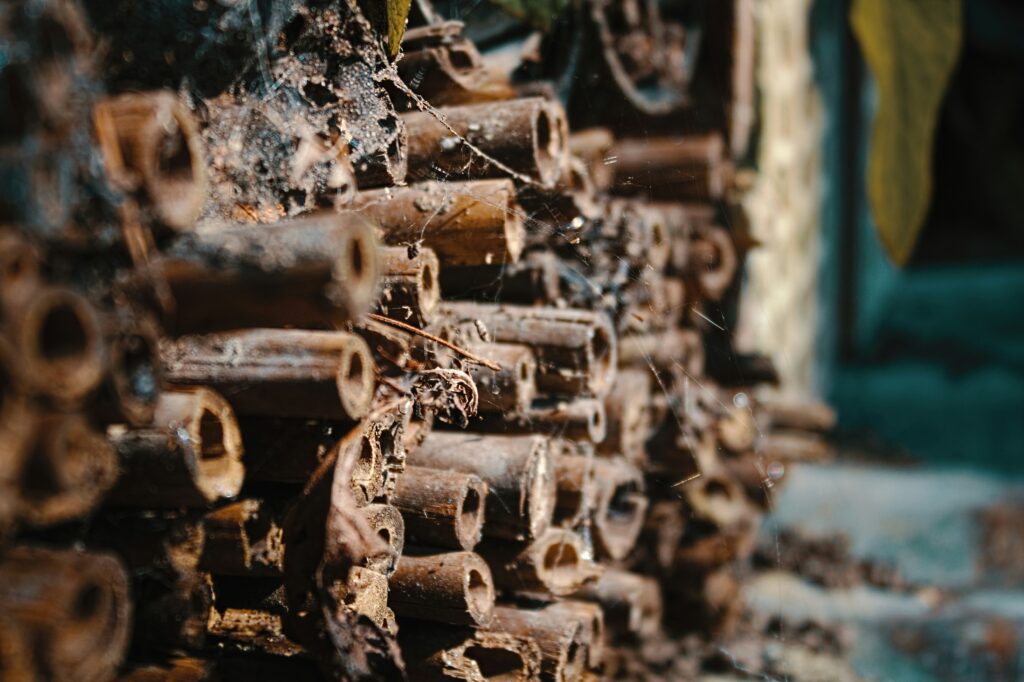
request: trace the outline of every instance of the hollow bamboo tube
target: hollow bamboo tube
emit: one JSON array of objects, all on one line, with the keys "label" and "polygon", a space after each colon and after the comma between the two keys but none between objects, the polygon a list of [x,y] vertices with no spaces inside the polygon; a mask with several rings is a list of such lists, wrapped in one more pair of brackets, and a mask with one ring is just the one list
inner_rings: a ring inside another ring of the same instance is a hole
[{"label": "hollow bamboo tube", "polygon": [[0,617],[0,669],[5,679],[29,681],[39,679],[35,666],[32,660],[32,650],[28,633],[24,632],[15,621],[5,615]]},{"label": "hollow bamboo tube", "polygon": [[474,43],[470,40],[459,36],[452,36],[435,45],[414,46],[403,43],[403,54],[397,64],[398,71],[404,81],[418,94],[435,106],[466,103],[482,97],[487,99],[487,93],[478,93],[486,84],[486,75],[482,61]]},{"label": "hollow bamboo tube", "polygon": [[535,401],[527,410],[502,414],[484,414],[481,419],[470,421],[470,427],[475,430],[509,433],[549,433],[556,437],[580,440],[598,444],[605,438],[606,424],[604,404],[599,400],[588,398],[578,398],[570,401],[552,400]]},{"label": "hollow bamboo tube", "polygon": [[598,576],[601,570],[588,558],[589,551],[580,535],[570,530],[551,528],[540,537],[524,548],[497,541],[485,541],[480,547],[481,553],[487,558],[493,572],[495,584],[505,592],[547,600],[571,594]]},{"label": "hollow bamboo tube", "polygon": [[573,528],[585,523],[590,518],[594,508],[596,493],[596,485],[594,479],[594,457],[591,449],[579,454],[563,453],[555,458],[555,467],[557,487],[554,521],[559,526]]},{"label": "hollow bamboo tube", "polygon": [[595,582],[583,587],[578,594],[578,598],[595,602],[601,605],[608,628],[620,635],[630,635],[642,638],[656,634],[660,630],[663,606],[660,587],[656,579],[613,568],[607,568]]},{"label": "hollow bamboo tube", "polygon": [[17,546],[6,551],[0,563],[0,610],[32,639],[34,657],[52,680],[100,681],[112,678],[123,658],[128,642],[131,614],[126,573],[118,560],[110,555]]},{"label": "hollow bamboo tube", "polygon": [[773,495],[773,486],[776,480],[769,476],[761,456],[749,451],[722,460],[722,466],[731,478],[741,486],[748,500],[762,512],[767,512],[771,510]]},{"label": "hollow bamboo tube", "polygon": [[712,428],[718,440],[719,444],[732,453],[742,453],[752,449],[758,434],[755,416],[751,408],[731,405],[725,411],[724,415],[719,416],[714,422]]},{"label": "hollow bamboo tube", "polygon": [[478,476],[454,471],[409,466],[399,477],[390,502],[402,512],[408,539],[415,544],[455,549],[470,550],[479,542],[485,518],[485,504],[489,488]]},{"label": "hollow bamboo tube", "polygon": [[578,620],[566,618],[565,613],[549,606],[531,609],[499,606],[494,609],[494,619],[487,631],[506,632],[518,636],[530,637],[540,646],[542,656],[541,673],[542,680],[564,682],[579,679],[587,668],[589,644],[586,640],[587,630],[582,627]]},{"label": "hollow bamboo tube", "polygon": [[469,372],[477,386],[478,392],[478,413],[502,413],[510,411],[525,411],[529,408],[536,392],[535,378],[536,370],[536,363],[532,350],[527,346],[516,344],[488,343],[470,344],[468,350],[481,357],[485,357],[500,365],[501,370],[494,370],[479,364],[474,364],[469,367]]},{"label": "hollow bamboo tube", "polygon": [[729,233],[722,228],[715,226],[696,229],[690,248],[690,258],[686,274],[696,284],[695,288],[704,298],[719,301],[734,281],[739,262],[736,247]]},{"label": "hollow bamboo tube", "polygon": [[354,331],[364,339],[370,347],[376,358],[399,368],[404,368],[411,356],[412,346],[412,340],[407,333],[391,325],[372,319],[367,319],[354,326]]},{"label": "hollow bamboo tube", "polygon": [[608,189],[614,180],[615,175],[614,162],[612,151],[615,141],[613,133],[606,128],[588,128],[571,133],[569,140],[569,148],[572,155],[581,158],[588,169],[590,177],[596,189],[602,191]]},{"label": "hollow bamboo tube", "polygon": [[438,279],[440,267],[437,257],[432,249],[423,246],[412,258],[408,247],[379,248],[382,274],[381,281],[381,293],[377,306],[383,315],[417,326],[425,326],[432,320],[440,299],[440,285]]},{"label": "hollow bamboo tube", "polygon": [[384,628],[389,618],[393,616],[388,604],[390,598],[388,577],[381,573],[365,567],[353,566],[349,570],[346,580],[337,587],[338,592],[337,596],[338,602],[346,610],[368,618],[379,627]]},{"label": "hollow bamboo tube", "polygon": [[475,325],[479,320],[494,341],[529,345],[533,348],[538,364],[536,383],[541,392],[564,395],[588,394],[602,396],[609,390],[614,379],[616,363],[616,339],[608,318],[601,313],[577,310],[458,302],[442,304],[442,311],[456,321]]},{"label": "hollow bamboo tube", "polygon": [[53,414],[44,416],[34,422],[35,430],[27,444],[18,481],[18,505],[20,518],[33,525],[48,525],[70,520],[84,514],[96,506],[117,477],[117,460],[114,451],[103,435],[95,431],[79,414]]},{"label": "hollow bamboo tube", "polygon": [[604,402],[607,430],[606,438],[598,444],[597,450],[603,454],[621,454],[629,461],[641,464],[646,460],[645,445],[651,426],[650,399],[652,385],[650,369],[629,368],[618,371],[612,388]]},{"label": "hollow bamboo tube", "polygon": [[40,272],[39,255],[35,246],[21,235],[10,229],[0,229],[0,319],[6,317],[10,310],[21,308],[27,298],[37,291],[40,285]]},{"label": "hollow bamboo tube", "polygon": [[288,326],[311,328],[333,327],[360,317],[371,305],[376,296],[379,267],[376,248],[375,226],[363,217],[353,214],[322,213],[261,226],[231,226],[200,233],[180,235],[154,267],[169,287],[176,304],[167,324],[174,334],[220,331],[249,327]]},{"label": "hollow bamboo tube", "polygon": [[107,499],[114,505],[138,507],[155,507],[205,506],[219,499],[234,497],[240,490],[244,474],[241,437],[231,408],[221,396],[207,389],[195,388],[163,392],[157,406],[152,427],[111,433],[111,438],[120,459],[121,476]]},{"label": "hollow bamboo tube", "polygon": [[815,401],[771,400],[760,404],[760,411],[764,418],[765,426],[772,430],[801,431],[815,433],[826,433],[832,430],[835,426],[837,419],[835,411],[825,403]]},{"label": "hollow bamboo tube", "polygon": [[618,140],[609,154],[617,159],[613,166],[615,177],[615,190],[626,193],[642,191],[657,199],[707,202],[722,197],[730,177],[729,163],[725,156],[725,145],[720,133],[710,133],[705,135],[669,138],[630,138]]},{"label": "hollow bamboo tube", "polygon": [[522,256],[519,262],[488,265],[446,267],[441,272],[441,287],[446,299],[470,299],[522,304],[549,303],[556,301],[560,293],[560,263],[555,255],[548,251],[530,251]]},{"label": "hollow bamboo tube", "polygon": [[378,553],[367,558],[366,567],[388,576],[392,576],[396,569],[405,544],[405,526],[403,517],[399,509],[395,506],[387,504],[370,504],[360,509],[370,528],[383,542],[387,549],[383,552]]},{"label": "hollow bamboo tube", "polygon": [[428,627],[403,627],[399,633],[399,641],[411,679],[430,681],[475,679],[490,682],[534,682],[540,679],[541,655],[539,646],[530,638],[507,633],[432,624]]},{"label": "hollow bamboo tube", "polygon": [[389,581],[389,605],[399,617],[413,617],[459,625],[485,625],[491,621],[494,605],[494,586],[490,569],[480,556],[472,552],[451,552],[451,553],[417,556],[403,555],[398,562],[398,568]]},{"label": "hollow bamboo tube", "polygon": [[593,522],[594,534],[599,553],[614,560],[624,559],[635,545],[641,530],[648,502],[644,492],[644,481],[642,472],[624,459],[616,457],[611,459],[599,458],[595,460],[594,480],[596,485],[595,510]]},{"label": "hollow bamboo tube", "polygon": [[146,93],[132,93],[100,100],[94,107],[94,121],[105,167],[110,177],[124,189],[141,191],[152,208],[159,223],[174,231],[191,230],[202,206],[206,191],[206,171],[201,137],[195,120],[176,95],[168,90]]},{"label": "hollow bamboo tube", "polygon": [[17,359],[16,371],[18,380],[28,391],[50,397],[62,404],[71,404],[83,398],[97,387],[104,376],[107,364],[107,351],[101,319],[95,307],[84,297],[68,289],[56,287],[41,287],[22,300],[18,308],[7,310],[6,323],[12,342],[12,351]]},{"label": "hollow bamboo tube", "polygon": [[478,476],[488,485],[487,514],[483,530],[484,536],[518,540],[530,540],[538,537],[550,526],[555,500],[555,479],[551,457],[546,440],[537,436],[478,435],[440,432],[432,432],[417,449],[407,455],[410,465],[453,470]]},{"label": "hollow bamboo tube", "polygon": [[199,564],[202,569],[220,575],[247,576],[275,576],[283,573],[284,557],[283,532],[278,510],[273,509],[267,502],[257,499],[246,499],[228,505],[205,515],[202,521],[204,540],[202,554]]},{"label": "hollow bamboo tube", "polygon": [[681,487],[680,491],[692,516],[719,529],[732,529],[749,520],[752,515],[742,488],[720,464],[711,469],[702,466],[701,476]]},{"label": "hollow bamboo tube", "polygon": [[[437,116],[431,112],[414,112],[403,115],[409,138],[409,173],[411,177],[426,179],[431,176],[441,179],[503,177],[509,174],[501,166],[550,186],[557,180],[567,155],[567,125],[564,112],[560,105],[538,96],[506,101],[439,108]],[[502,165],[497,165],[473,150],[471,145]]]},{"label": "hollow bamboo tube", "polygon": [[559,600],[547,606],[547,610],[556,615],[560,615],[567,620],[579,623],[580,627],[579,641],[587,642],[588,656],[587,660],[589,667],[593,670],[598,670],[604,658],[606,630],[605,616],[601,607],[594,603],[583,601],[577,598]]},{"label": "hollow bamboo tube", "polygon": [[514,184],[506,179],[451,183],[443,182],[425,182],[407,186],[361,192],[356,195],[351,208],[379,223],[384,242],[393,245],[421,244],[434,250],[442,266],[475,266],[518,262],[524,239],[521,210],[516,204]]},{"label": "hollow bamboo tube", "polygon": [[234,410],[245,415],[345,419],[358,419],[366,414],[375,388],[374,365],[368,346],[358,335],[343,332],[255,329],[202,336],[188,336],[165,342],[161,348],[167,379],[173,384],[187,386],[208,386],[228,397]]},{"label": "hollow bamboo tube", "polygon": [[777,461],[785,463],[798,462],[819,462],[828,459],[832,453],[832,448],[827,440],[819,435],[803,432],[790,431],[792,432],[781,432],[769,433],[760,438],[757,447],[757,451],[766,461]]}]

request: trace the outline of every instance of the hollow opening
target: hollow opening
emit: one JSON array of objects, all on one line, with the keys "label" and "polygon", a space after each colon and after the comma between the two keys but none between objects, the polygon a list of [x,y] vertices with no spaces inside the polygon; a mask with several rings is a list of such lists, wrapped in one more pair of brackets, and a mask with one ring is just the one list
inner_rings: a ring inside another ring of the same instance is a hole
[{"label": "hollow opening", "polygon": [[448,50],[448,55],[452,66],[457,70],[469,71],[477,67],[477,62],[467,49],[453,48]]},{"label": "hollow opening", "polygon": [[41,324],[39,336],[39,347],[42,357],[49,362],[62,362],[79,357],[85,353],[90,341],[86,326],[78,311],[71,303],[62,302],[55,305],[46,312]]},{"label": "hollow opening", "polygon": [[602,419],[601,410],[596,409],[592,412],[590,422],[591,422],[592,430],[597,433],[602,427],[603,420]]},{"label": "hollow opening", "polygon": [[553,581],[558,582],[570,582],[575,579],[580,558],[576,548],[570,543],[554,543],[545,550],[543,561],[543,567]]},{"label": "hollow opening", "polygon": [[121,367],[123,388],[133,398],[145,404],[153,404],[158,397],[158,384],[156,367],[154,361],[157,351],[149,338],[141,335],[132,335],[123,340],[122,347]]},{"label": "hollow opening", "polygon": [[165,181],[176,183],[191,183],[194,177],[193,170],[193,157],[184,133],[179,125],[174,125],[173,130],[167,130],[158,142],[157,155],[157,167],[159,176]]},{"label": "hollow opening", "polygon": [[615,489],[608,507],[609,511],[609,516],[612,520],[619,521],[625,521],[631,519],[635,514],[637,509],[635,500],[638,490],[636,483],[632,482],[628,482],[618,485]]},{"label": "hollow opening", "polygon": [[204,409],[199,420],[199,431],[200,455],[203,460],[212,460],[221,458],[226,452],[224,437],[223,424],[215,413]]},{"label": "hollow opening", "polygon": [[583,669],[586,656],[586,648],[582,643],[575,639],[569,644],[566,656],[566,660],[565,669],[566,673],[564,679],[575,679]]},{"label": "hollow opening", "polygon": [[13,378],[7,368],[4,364],[0,364],[0,418],[3,417],[15,394]]},{"label": "hollow opening", "polygon": [[14,285],[27,274],[32,270],[32,256],[25,250],[19,251],[16,246],[11,250],[15,251],[4,261],[4,269],[2,275],[5,287]]},{"label": "hollow opening", "polygon": [[483,678],[495,682],[502,682],[506,680],[518,680],[523,672],[524,664],[522,658],[517,652],[506,649],[486,647],[480,645],[468,646],[463,655],[475,662]]},{"label": "hollow opening", "polygon": [[423,266],[422,277],[422,285],[424,292],[432,292],[434,288],[435,274],[434,276],[433,268],[428,264]]},{"label": "hollow opening", "polygon": [[349,254],[349,265],[354,276],[358,278],[362,278],[367,255],[364,253],[365,245],[362,239],[356,238],[352,242],[352,247]]},{"label": "hollow opening", "polygon": [[474,528],[477,524],[481,502],[480,494],[475,488],[468,488],[460,509],[460,527],[464,530]]},{"label": "hollow opening", "polygon": [[20,473],[19,479],[21,494],[28,499],[42,499],[60,492],[62,488],[59,475],[44,443],[37,441]]},{"label": "hollow opening", "polygon": [[536,121],[536,137],[537,149],[540,160],[547,161],[553,157],[553,123],[549,112],[542,108],[538,113]]},{"label": "hollow opening", "polygon": [[390,545],[391,543],[391,534],[389,528],[380,528],[377,533],[380,538],[387,544]]},{"label": "hollow opening", "polygon": [[486,613],[491,600],[491,588],[489,583],[478,569],[470,569],[468,573],[467,594],[469,605],[472,611],[481,614]]},{"label": "hollow opening", "polygon": [[719,497],[726,500],[730,499],[732,496],[729,488],[723,480],[716,478],[708,478],[704,485],[704,492],[707,497]]},{"label": "hollow opening", "polygon": [[523,362],[518,364],[518,374],[521,381],[526,382],[530,379],[530,368],[526,362]]},{"label": "hollow opening", "polygon": [[103,594],[102,588],[98,585],[94,583],[88,583],[81,588],[76,595],[71,608],[71,614],[74,619],[80,621],[88,620],[94,617],[98,612],[101,606]]},{"label": "hollow opening", "polygon": [[612,364],[612,343],[608,331],[603,327],[597,327],[592,340],[592,356],[594,360],[598,365],[598,370],[595,374],[595,388],[600,389],[607,381]]},{"label": "hollow opening", "polygon": [[361,353],[352,353],[349,357],[349,361],[346,376],[348,382],[356,386],[362,386],[364,378],[365,366]]}]

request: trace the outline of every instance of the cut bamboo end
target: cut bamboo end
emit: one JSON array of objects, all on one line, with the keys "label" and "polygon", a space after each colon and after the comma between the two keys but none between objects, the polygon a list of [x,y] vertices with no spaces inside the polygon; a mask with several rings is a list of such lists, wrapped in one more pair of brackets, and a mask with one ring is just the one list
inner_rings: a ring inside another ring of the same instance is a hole
[{"label": "cut bamboo end", "polygon": [[651,426],[650,395],[653,388],[650,369],[629,368],[618,371],[614,384],[605,401],[605,412],[607,420],[607,436],[598,446],[599,453],[607,454],[621,454],[631,462],[642,463],[646,460],[645,445]]},{"label": "cut bamboo end", "polygon": [[671,569],[678,548],[686,530],[686,523],[681,502],[677,500],[663,500],[653,504],[645,519],[641,534],[641,544],[649,554],[650,565],[662,571]]},{"label": "cut bamboo end", "polygon": [[624,559],[635,545],[641,531],[648,502],[644,492],[644,478],[639,469],[620,458],[610,459],[596,459],[594,478],[597,489],[593,524],[598,551],[614,560]]},{"label": "cut bamboo end", "polygon": [[538,596],[545,599],[569,595],[596,578],[601,570],[587,557],[590,553],[580,535],[567,529],[550,529],[524,549],[485,543],[480,549],[490,561],[496,582],[501,589],[510,593],[526,596]]},{"label": "cut bamboo end", "polygon": [[604,610],[599,605],[575,598],[560,600],[549,605],[547,609],[557,615],[562,615],[566,620],[578,623],[580,627],[579,640],[587,643],[587,662],[590,670],[599,670],[605,654],[606,622]]},{"label": "cut bamboo end", "polygon": [[537,538],[550,526],[555,502],[555,472],[546,439],[536,436],[477,435],[433,431],[419,448],[408,455],[412,465],[451,470],[478,475],[488,486],[487,515],[483,535],[522,541]]},{"label": "cut bamboo end", "polygon": [[395,506],[387,504],[370,504],[360,510],[372,530],[380,539],[387,550],[378,554],[368,557],[366,561],[366,567],[390,577],[395,571],[405,545],[405,525],[400,510]]},{"label": "cut bamboo end", "polygon": [[500,413],[525,411],[529,408],[536,392],[535,378],[536,370],[536,361],[533,353],[527,345],[492,343],[470,345],[469,350],[482,357],[486,357],[500,365],[501,370],[495,370],[479,365],[474,365],[469,368],[470,373],[478,388],[479,404],[478,411]]},{"label": "cut bamboo end", "polygon": [[541,649],[542,659],[541,667],[542,679],[564,682],[580,679],[588,667],[589,655],[589,643],[586,639],[589,629],[581,625],[577,619],[566,618],[565,612],[549,607],[533,609],[498,606],[494,612],[494,621],[487,631],[504,632],[533,639]]},{"label": "cut bamboo end", "polygon": [[476,475],[414,466],[409,466],[399,477],[390,501],[402,512],[409,541],[421,545],[470,550],[480,541],[485,515],[485,505],[488,492],[487,484]]},{"label": "cut bamboo end", "polygon": [[518,261],[525,240],[520,208],[515,203],[515,187],[509,179],[496,179],[461,182],[424,182],[407,186],[360,192],[355,198],[352,208],[378,222],[385,242],[395,246],[421,244],[434,250],[442,266],[466,266],[514,263]]},{"label": "cut bamboo end", "polygon": [[739,263],[739,257],[732,239],[728,232],[718,227],[710,227],[699,230],[691,247],[690,272],[703,296],[711,300],[719,300],[733,283]]},{"label": "cut bamboo end", "polygon": [[0,319],[6,317],[12,309],[16,309],[22,306],[27,297],[37,290],[40,281],[39,264],[39,255],[35,247],[27,240],[12,230],[0,227]]},{"label": "cut bamboo end", "polygon": [[712,471],[703,471],[701,476],[681,488],[681,492],[693,516],[711,524],[718,529],[731,529],[747,521],[751,515],[742,487],[719,465]]},{"label": "cut bamboo end", "polygon": [[15,314],[16,350],[22,364],[18,369],[20,379],[35,392],[50,396],[61,402],[78,401],[98,386],[105,373],[107,353],[100,317],[93,305],[81,295],[66,289],[50,287],[35,292]]},{"label": "cut bamboo end", "polygon": [[487,625],[492,618],[494,606],[494,586],[491,570],[480,556],[472,552],[454,552],[425,556],[403,555],[399,561],[397,571],[391,576],[389,605],[397,615],[438,621],[458,625]]},{"label": "cut bamboo end", "polygon": [[282,525],[269,505],[258,499],[248,499],[233,503],[205,515],[202,521],[202,554],[197,564],[203,569],[220,575],[243,576],[278,576],[282,574],[284,563],[284,550]]},{"label": "cut bamboo end", "polygon": [[160,222],[172,230],[181,231],[191,229],[202,207],[206,189],[206,171],[201,137],[195,120],[176,95],[167,90],[148,93],[128,94],[101,100],[94,107],[94,122],[105,165],[110,176],[126,189],[143,189]]},{"label": "cut bamboo end", "polygon": [[113,556],[19,546],[8,550],[0,563],[0,605],[4,614],[33,641],[33,656],[54,679],[79,680],[100,680],[112,678],[127,649],[130,626],[130,608],[127,577],[121,565]]},{"label": "cut bamboo end", "polygon": [[576,528],[589,520],[594,510],[596,487],[594,479],[594,458],[592,449],[579,453],[564,452],[555,458],[555,464],[557,487],[557,500],[554,521],[559,527]]},{"label": "cut bamboo end", "polygon": [[102,495],[109,489],[117,475],[117,464],[114,452],[107,440],[78,415],[49,415],[38,420],[24,459],[18,481],[20,516],[31,525],[48,525],[65,521],[81,516],[99,504]]},{"label": "cut bamboo end", "polygon": [[609,628],[619,635],[630,635],[634,637],[647,637],[655,635],[661,628],[663,605],[660,587],[656,579],[617,569],[610,568],[604,571],[596,582],[583,588],[578,596],[583,599],[593,601],[601,605]]},{"label": "cut bamboo end", "polygon": [[[163,392],[156,408],[152,427],[121,432],[114,431],[111,435],[121,461],[121,476],[109,499],[114,504],[133,507],[204,506],[217,500],[237,496],[244,477],[241,436],[231,408],[220,395],[207,389],[194,388]],[[152,474],[154,467],[164,474],[156,480]]]},{"label": "cut bamboo end", "polygon": [[377,307],[385,316],[419,326],[425,326],[433,319],[441,296],[439,280],[440,265],[434,250],[428,247],[422,247],[412,256],[408,247],[391,247],[379,249],[382,271],[382,292]]}]

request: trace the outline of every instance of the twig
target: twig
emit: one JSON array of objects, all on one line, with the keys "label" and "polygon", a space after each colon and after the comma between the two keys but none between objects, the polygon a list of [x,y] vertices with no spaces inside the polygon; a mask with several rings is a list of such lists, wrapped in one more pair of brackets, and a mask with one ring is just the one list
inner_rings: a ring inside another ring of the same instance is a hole
[{"label": "twig", "polygon": [[389,318],[380,314],[369,313],[368,317],[379,322],[391,325],[404,331],[418,335],[444,346],[456,352],[471,361],[475,362],[495,371],[501,371],[502,367],[497,363],[474,354],[445,340],[418,328],[400,321]]}]

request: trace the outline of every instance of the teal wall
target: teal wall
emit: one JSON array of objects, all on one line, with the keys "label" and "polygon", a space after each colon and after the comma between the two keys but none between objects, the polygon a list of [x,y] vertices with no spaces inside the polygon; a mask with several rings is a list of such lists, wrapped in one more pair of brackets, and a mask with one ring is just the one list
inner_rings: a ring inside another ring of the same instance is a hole
[{"label": "teal wall", "polygon": [[[838,411],[842,432],[923,458],[1011,470],[1024,470],[1024,261],[1012,257],[981,262],[914,264],[900,271],[892,266],[878,241],[865,196],[863,179],[875,94],[845,20],[849,0],[816,0],[812,18],[812,50],[827,117],[824,145],[823,250],[820,281],[821,301],[818,362],[820,389]],[[1015,229],[1024,226],[1024,189],[1020,187],[1021,208]],[[975,225],[962,225],[963,240],[971,240]]]}]

